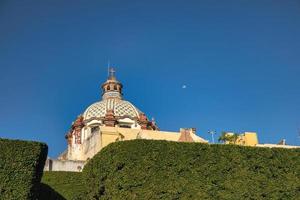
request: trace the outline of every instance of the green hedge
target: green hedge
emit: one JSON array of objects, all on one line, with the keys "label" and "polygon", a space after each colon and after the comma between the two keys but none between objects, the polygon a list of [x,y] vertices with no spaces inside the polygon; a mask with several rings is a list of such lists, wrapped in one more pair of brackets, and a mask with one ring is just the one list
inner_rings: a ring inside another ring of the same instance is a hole
[{"label": "green hedge", "polygon": [[162,141],[138,140],[119,142],[114,143],[105,148],[88,162],[83,170],[83,174],[86,182],[86,191],[82,199],[231,199],[299,199],[300,195],[300,149],[259,148],[228,145],[213,145],[194,143],[181,143]]},{"label": "green hedge", "polygon": [[49,200],[68,199],[66,200],[76,199],[84,190],[84,186],[82,178],[82,173],[78,172],[44,172],[44,174],[42,178],[42,182],[43,186],[40,193],[40,199],[43,200]]},{"label": "green hedge", "polygon": [[36,199],[38,194],[39,186],[42,175],[45,162],[47,156],[48,148],[46,144],[37,142],[15,140],[1,139],[0,137],[0,199],[10,200],[15,199],[19,200],[22,199]]},{"label": "green hedge", "polygon": [[39,195],[38,200],[67,200],[64,197],[50,186],[46,184],[42,183],[40,185]]}]

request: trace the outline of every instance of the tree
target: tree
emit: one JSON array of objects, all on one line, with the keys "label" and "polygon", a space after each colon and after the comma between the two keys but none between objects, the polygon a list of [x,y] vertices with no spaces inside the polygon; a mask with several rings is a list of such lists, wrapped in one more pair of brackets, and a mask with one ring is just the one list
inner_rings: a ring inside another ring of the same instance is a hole
[{"label": "tree", "polygon": [[223,131],[221,135],[218,140],[220,142],[232,144],[236,144],[237,140],[238,142],[239,134],[233,133],[235,134],[230,134],[224,131]]}]

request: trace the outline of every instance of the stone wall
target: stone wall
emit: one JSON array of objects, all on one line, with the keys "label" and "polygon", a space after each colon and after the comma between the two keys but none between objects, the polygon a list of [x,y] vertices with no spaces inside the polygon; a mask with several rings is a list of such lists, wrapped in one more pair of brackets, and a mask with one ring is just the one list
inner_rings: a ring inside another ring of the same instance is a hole
[{"label": "stone wall", "polygon": [[49,159],[49,157],[46,161],[44,169],[44,171],[68,171],[81,172],[85,164],[85,162],[83,161],[77,161],[67,160],[63,160]]}]

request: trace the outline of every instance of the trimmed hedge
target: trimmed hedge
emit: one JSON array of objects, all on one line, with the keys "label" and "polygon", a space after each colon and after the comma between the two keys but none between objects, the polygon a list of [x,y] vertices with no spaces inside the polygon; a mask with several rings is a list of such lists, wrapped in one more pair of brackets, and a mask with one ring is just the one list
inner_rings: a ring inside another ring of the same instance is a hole
[{"label": "trimmed hedge", "polygon": [[40,185],[39,195],[38,199],[41,200],[66,200],[63,196],[56,191],[50,186],[46,184],[42,183]]},{"label": "trimmed hedge", "polygon": [[42,182],[43,186],[41,191],[40,194],[40,199],[43,200],[52,200],[68,199],[66,200],[76,199],[84,190],[84,186],[82,178],[82,173],[80,172],[44,172],[44,174],[42,178]]},{"label": "trimmed hedge", "polygon": [[259,148],[238,146],[234,145],[213,145],[194,143],[182,143],[162,141],[140,140],[131,140],[133,141],[118,142],[111,144],[102,150],[88,162],[83,170],[83,174],[86,182],[86,191],[81,199],[231,199],[299,199],[300,195],[300,149]]},{"label": "trimmed hedge", "polygon": [[37,142],[15,140],[1,139],[0,137],[0,199],[6,199],[4,200],[13,199],[36,199],[38,195],[39,186],[43,171],[44,164],[47,157],[48,148],[46,144]]}]

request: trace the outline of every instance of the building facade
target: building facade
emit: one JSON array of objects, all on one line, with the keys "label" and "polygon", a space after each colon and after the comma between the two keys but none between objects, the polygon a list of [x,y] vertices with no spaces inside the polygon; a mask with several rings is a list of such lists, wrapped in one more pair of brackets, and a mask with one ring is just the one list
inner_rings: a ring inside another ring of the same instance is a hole
[{"label": "building facade", "polygon": [[[68,145],[66,150],[56,159],[52,159],[48,158],[44,170],[47,171],[81,171],[87,161],[100,151],[103,148],[111,143],[121,141],[139,139],[162,140],[182,142],[193,142],[208,143],[208,141],[198,136],[194,128],[181,128],[179,132],[160,131],[158,126],[154,120],[150,120],[146,115],[129,101],[124,100],[123,95],[123,85],[116,78],[114,69],[110,68],[108,78],[101,86],[102,91],[101,100],[92,104],[80,115],[76,119],[72,124],[70,129],[65,137]],[[234,140],[227,140],[224,144],[234,144],[246,146],[275,148],[273,147],[286,148],[299,148],[299,146],[294,146],[286,145],[285,139],[278,144],[259,144],[256,132],[247,132],[240,134],[235,134],[231,132],[223,132],[228,136],[233,136]]]},{"label": "building facade", "polygon": [[[246,146],[255,146],[259,143],[258,140],[257,134],[254,132],[245,132],[241,134],[238,134],[234,141],[227,141],[224,143],[229,144],[234,144]],[[226,135],[231,136],[232,136],[236,133],[230,132],[226,132]]]},{"label": "building facade", "polygon": [[66,135],[68,147],[56,160],[48,159],[45,170],[66,171],[79,171],[84,166],[81,164],[90,159],[104,147],[113,142],[137,139],[142,139],[163,140],[183,142],[198,142],[207,143],[209,142],[196,135],[195,129],[181,129],[177,132],[160,131],[155,121],[148,118],[144,113],[131,103],[123,99],[123,85],[116,79],[115,72],[112,68],[110,68],[108,78],[101,86],[102,91],[101,100],[92,104],[80,115],[76,119],[72,124],[70,129]]},{"label": "building facade", "polygon": [[[225,144],[233,144],[245,146],[259,147],[276,148],[286,148],[291,149],[296,148],[300,148],[300,146],[287,145],[285,139],[282,139],[279,143],[275,144],[260,144],[258,140],[257,133],[253,132],[245,132],[241,134],[237,134],[235,141],[226,141]],[[236,133],[230,132],[226,132],[227,135],[232,136]]]}]

